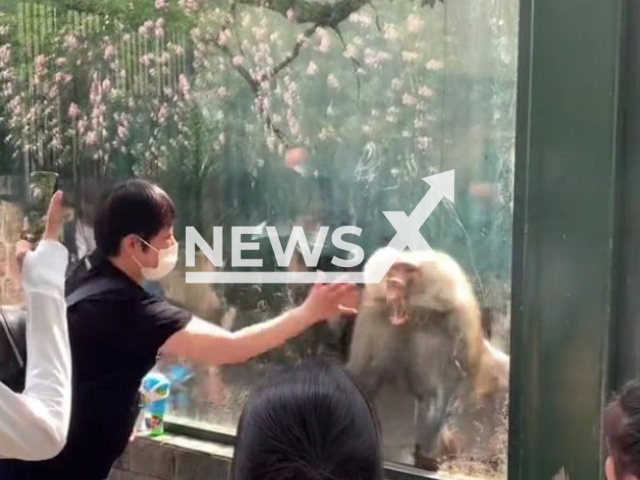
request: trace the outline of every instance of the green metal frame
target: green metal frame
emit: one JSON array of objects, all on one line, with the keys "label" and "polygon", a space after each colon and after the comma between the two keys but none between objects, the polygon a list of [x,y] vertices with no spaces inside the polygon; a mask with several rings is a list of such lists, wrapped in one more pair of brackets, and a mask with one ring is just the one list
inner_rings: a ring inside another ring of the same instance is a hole
[{"label": "green metal frame", "polygon": [[600,427],[601,411],[611,391],[613,361],[611,340],[616,324],[617,271],[619,264],[619,206],[621,198],[621,59],[624,35],[623,0],[522,0],[521,7],[514,239],[510,429],[509,480],[550,479],[563,467],[570,478],[584,480],[602,478]]}]

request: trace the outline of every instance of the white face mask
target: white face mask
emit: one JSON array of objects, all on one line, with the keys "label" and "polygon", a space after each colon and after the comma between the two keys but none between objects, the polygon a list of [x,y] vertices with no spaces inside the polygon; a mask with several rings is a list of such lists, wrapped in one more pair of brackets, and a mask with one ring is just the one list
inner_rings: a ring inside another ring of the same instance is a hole
[{"label": "white face mask", "polygon": [[151,268],[147,267],[143,267],[137,259],[133,257],[136,262],[141,268],[141,273],[146,280],[153,281],[160,280],[169,274],[174,268],[178,259],[178,243],[176,242],[171,246],[164,249],[158,250],[143,239],[139,237],[142,242],[158,253],[158,266]]}]

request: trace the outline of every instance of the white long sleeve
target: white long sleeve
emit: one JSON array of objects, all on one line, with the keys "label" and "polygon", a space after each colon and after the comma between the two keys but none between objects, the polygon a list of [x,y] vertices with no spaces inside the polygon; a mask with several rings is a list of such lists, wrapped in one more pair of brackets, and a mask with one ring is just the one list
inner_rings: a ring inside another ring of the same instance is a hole
[{"label": "white long sleeve", "polygon": [[27,254],[23,268],[23,286],[28,308],[27,339],[27,368],[25,389],[22,394],[16,394],[0,383],[0,456],[30,461],[44,460],[56,456],[65,445],[70,418],[71,398],[71,360],[64,294],[64,280],[68,259],[68,251],[58,242],[45,240],[40,242],[36,250]]}]

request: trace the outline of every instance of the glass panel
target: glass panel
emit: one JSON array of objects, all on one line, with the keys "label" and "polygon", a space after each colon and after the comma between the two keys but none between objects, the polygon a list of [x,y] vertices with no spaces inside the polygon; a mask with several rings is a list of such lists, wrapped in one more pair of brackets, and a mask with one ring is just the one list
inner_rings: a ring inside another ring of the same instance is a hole
[{"label": "glass panel", "polygon": [[[373,311],[386,327],[376,334],[388,340],[399,329],[409,330],[418,351],[397,344],[385,349],[391,374],[374,395],[381,419],[386,460],[428,468],[437,456],[442,472],[455,477],[505,478],[506,472],[506,407],[508,392],[511,236],[518,1],[506,0],[323,1],[265,3],[254,1],[160,0],[136,3],[135,9],[78,2],[79,11],[54,8],[49,2],[4,2],[0,30],[0,104],[2,108],[0,174],[24,179],[25,172],[53,169],[60,173],[73,215],[64,236],[76,260],[93,247],[91,223],[99,192],[111,181],[138,175],[154,179],[172,195],[179,211],[177,234],[184,243],[186,226],[193,226],[210,242],[212,227],[223,226],[225,271],[243,270],[231,265],[231,226],[275,225],[285,243],[293,226],[302,226],[309,240],[320,226],[355,225],[363,230],[357,241],[368,258],[392,239],[396,231],[383,212],[400,211],[410,214],[430,189],[423,178],[450,170],[455,172],[455,203],[442,197],[420,230],[431,246],[449,254],[466,274],[451,284],[425,265],[423,291],[430,300],[399,327],[393,327],[388,312]],[[181,419],[233,430],[249,389],[276,367],[313,355],[344,363],[363,353],[356,339],[365,325],[362,319],[343,318],[321,324],[283,346],[240,365],[213,370],[165,358],[161,366],[173,378],[172,413]],[[233,330],[265,320],[303,301],[308,284],[186,284],[185,272],[216,270],[199,251],[195,268],[181,264],[165,281],[145,286],[187,307],[200,317]],[[453,338],[427,319],[438,316],[436,290],[460,309],[443,319],[446,325],[474,324],[473,303],[478,302],[484,336],[470,334],[464,345],[479,345],[475,355],[458,354],[445,343]],[[244,256],[264,259],[263,271],[278,270],[267,236],[261,235],[259,250],[242,252]],[[327,241],[318,266],[325,271],[338,270],[330,261],[335,251]],[[366,387],[382,372],[377,366],[364,372],[350,364]],[[476,299],[459,300],[455,293],[468,277]],[[471,389],[486,394],[474,403],[468,380],[477,371],[482,381]],[[297,252],[288,270],[307,270]],[[456,361],[459,369],[438,369],[432,365]]]}]

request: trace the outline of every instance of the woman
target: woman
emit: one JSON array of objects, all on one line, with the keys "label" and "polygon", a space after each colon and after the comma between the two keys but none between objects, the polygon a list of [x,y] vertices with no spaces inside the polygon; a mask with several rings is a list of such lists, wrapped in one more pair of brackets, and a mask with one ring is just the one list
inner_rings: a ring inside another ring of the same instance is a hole
[{"label": "woman", "polygon": [[382,480],[383,474],[377,418],[371,406],[356,385],[340,367],[313,362],[304,362],[276,375],[263,387],[251,395],[241,416],[230,480]]},{"label": "woman", "polygon": [[29,251],[31,247],[27,242],[20,242],[16,248],[16,255],[21,272],[28,313],[27,345],[28,359],[25,391],[21,394],[15,393],[0,383],[0,457],[32,461],[45,460],[57,455],[65,445],[69,424],[71,400],[71,363],[64,292],[64,275],[68,259],[68,252],[58,241],[62,219],[62,192],[57,192],[51,200],[44,237],[34,252]]},{"label": "woman", "polygon": [[640,480],[640,382],[636,380],[627,384],[606,409],[604,417],[604,437],[607,450],[607,456],[605,464],[605,473],[608,480]]}]

